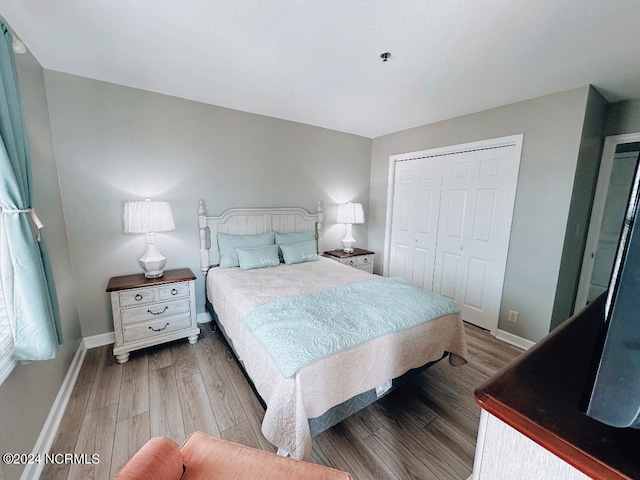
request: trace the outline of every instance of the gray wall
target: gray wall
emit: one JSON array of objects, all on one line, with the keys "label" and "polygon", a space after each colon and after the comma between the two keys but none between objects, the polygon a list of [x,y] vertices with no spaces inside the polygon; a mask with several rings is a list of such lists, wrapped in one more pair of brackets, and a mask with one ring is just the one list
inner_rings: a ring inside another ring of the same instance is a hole
[{"label": "gray wall", "polygon": [[[106,287],[109,277],[140,272],[137,260],[145,249],[144,235],[125,235],[122,230],[122,208],[125,200],[148,198],[168,200],[171,204],[176,224],[176,231],[156,235],[158,248],[168,259],[167,268],[190,267],[197,275],[197,305],[200,312],[204,311],[204,283],[199,271],[199,242],[196,211],[199,199],[204,198],[209,215],[217,215],[231,207],[256,207],[300,206],[314,212],[318,200],[323,201],[327,214],[322,249],[338,248],[345,227],[335,224],[335,205],[349,200],[362,202],[368,217],[371,141],[367,138],[232,110],[50,71],[44,71],[63,202],[77,291],[82,330],[84,337],[113,331]],[[367,243],[367,230],[365,226],[354,226],[354,235],[364,247]]]},{"label": "gray wall", "polygon": [[634,133],[640,132],[640,98],[634,100],[630,100],[618,102],[609,105],[605,125],[605,136]]},{"label": "gray wall", "polygon": [[576,296],[581,270],[596,184],[598,176],[604,138],[603,136],[608,102],[591,86],[589,93],[575,175],[570,208],[565,235],[563,251],[551,321],[551,329],[556,328],[573,314]]},{"label": "gray wall", "polygon": [[[80,326],[75,299],[75,289],[61,200],[43,77],[43,71],[31,53],[16,56],[26,128],[30,146],[33,178],[33,205],[45,226],[43,233],[51,258],[59,300],[64,343],[60,347],[58,356],[53,360],[18,366],[0,387],[0,452],[31,453],[80,342]],[[19,478],[23,468],[4,465],[4,473],[8,479]]]},{"label": "gray wall", "polygon": [[[400,132],[374,139],[372,149],[371,182],[369,217],[369,248],[376,251],[376,271],[381,272],[386,212],[388,167],[389,155],[523,133],[524,139],[499,324],[500,329],[533,341],[539,340],[548,333],[555,296],[574,179],[589,93],[589,86],[578,89],[546,96]],[[520,312],[518,324],[512,324],[506,320],[509,308]]]}]

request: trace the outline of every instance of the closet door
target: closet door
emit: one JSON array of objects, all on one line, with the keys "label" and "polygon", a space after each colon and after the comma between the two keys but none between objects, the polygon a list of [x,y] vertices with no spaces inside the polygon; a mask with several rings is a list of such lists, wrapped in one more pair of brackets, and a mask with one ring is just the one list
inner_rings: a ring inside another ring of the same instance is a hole
[{"label": "closet door", "polygon": [[464,320],[494,332],[497,327],[508,248],[519,162],[515,145],[453,154],[444,156],[442,184],[442,198],[439,213],[439,222],[433,286],[434,291],[455,300],[461,309]]},{"label": "closet door", "polygon": [[429,290],[433,289],[433,279],[442,175],[442,157],[412,159],[398,162],[395,167],[394,194],[391,233],[389,275],[403,278],[417,286]]}]

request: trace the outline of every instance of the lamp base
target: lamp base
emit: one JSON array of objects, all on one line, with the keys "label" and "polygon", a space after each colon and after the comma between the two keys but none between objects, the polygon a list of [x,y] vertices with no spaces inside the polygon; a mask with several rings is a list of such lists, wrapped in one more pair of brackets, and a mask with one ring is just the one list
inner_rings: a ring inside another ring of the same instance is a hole
[{"label": "lamp base", "polygon": [[145,277],[150,279],[154,279],[162,277],[164,273],[163,270],[157,270],[153,271],[145,271],[145,274],[144,272]]},{"label": "lamp base", "polygon": [[355,245],[356,245],[356,241],[352,234],[352,224],[346,224],[346,232],[345,236],[342,240],[343,250],[346,253],[353,253]]},{"label": "lamp base", "polygon": [[145,254],[139,259],[139,263],[145,272],[144,271],[145,277],[150,279],[162,277],[163,275],[163,269],[166,264],[166,257],[160,253],[155,245],[154,236],[152,232],[151,234],[147,234],[147,248]]}]

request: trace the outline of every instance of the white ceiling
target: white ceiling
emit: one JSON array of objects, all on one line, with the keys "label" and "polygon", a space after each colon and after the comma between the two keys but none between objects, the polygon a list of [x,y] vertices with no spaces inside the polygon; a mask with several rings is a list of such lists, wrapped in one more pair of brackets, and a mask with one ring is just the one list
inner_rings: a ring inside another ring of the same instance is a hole
[{"label": "white ceiling", "polygon": [[[640,97],[640,2],[636,0],[145,0],[0,0],[0,13],[44,68],[236,109],[361,135],[372,138],[396,131],[592,83],[610,102]],[[378,56],[388,50],[392,57],[384,64]]]}]

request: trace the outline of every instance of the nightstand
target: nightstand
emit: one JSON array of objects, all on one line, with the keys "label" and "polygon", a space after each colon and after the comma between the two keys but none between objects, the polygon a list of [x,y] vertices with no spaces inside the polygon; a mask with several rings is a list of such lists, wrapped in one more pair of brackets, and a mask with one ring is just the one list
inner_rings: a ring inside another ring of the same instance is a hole
[{"label": "nightstand", "polygon": [[127,363],[131,351],[187,337],[191,344],[196,343],[200,332],[197,326],[195,302],[195,276],[190,269],[166,270],[161,278],[153,279],[146,279],[143,273],[110,278],[106,292],[110,292],[114,325],[115,341],[113,352],[119,363]]},{"label": "nightstand", "polygon": [[353,253],[346,253],[341,249],[328,251],[324,252],[323,256],[330,258],[339,262],[368,272],[373,274],[373,266],[375,253],[371,251],[355,248]]}]

